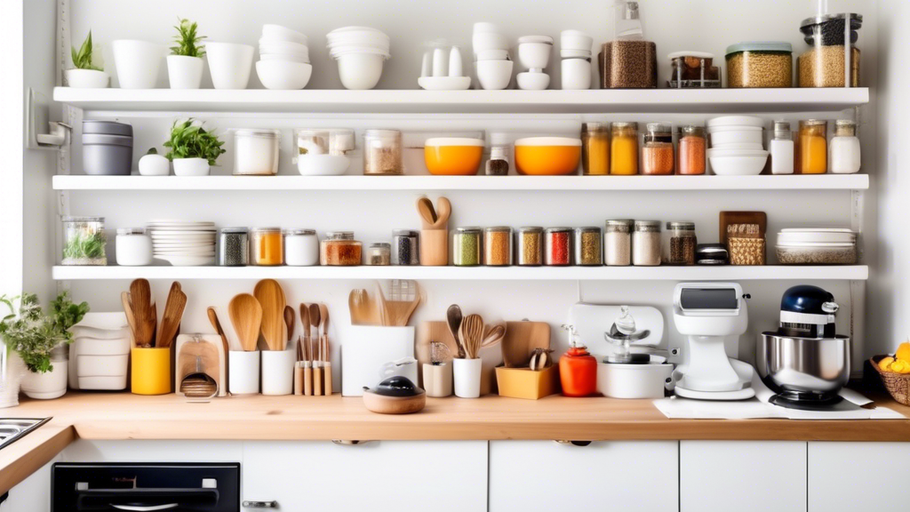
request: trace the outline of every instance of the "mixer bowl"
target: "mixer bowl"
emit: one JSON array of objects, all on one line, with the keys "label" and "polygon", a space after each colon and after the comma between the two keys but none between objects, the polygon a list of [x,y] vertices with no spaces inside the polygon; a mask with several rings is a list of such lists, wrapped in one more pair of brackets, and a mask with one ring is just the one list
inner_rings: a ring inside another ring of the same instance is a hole
[{"label": "mixer bowl", "polygon": [[764,332],[758,348],[756,363],[758,373],[765,383],[780,391],[789,391],[820,394],[834,394],[848,382],[850,370],[850,338],[845,336],[818,339],[781,336],[774,332]]}]

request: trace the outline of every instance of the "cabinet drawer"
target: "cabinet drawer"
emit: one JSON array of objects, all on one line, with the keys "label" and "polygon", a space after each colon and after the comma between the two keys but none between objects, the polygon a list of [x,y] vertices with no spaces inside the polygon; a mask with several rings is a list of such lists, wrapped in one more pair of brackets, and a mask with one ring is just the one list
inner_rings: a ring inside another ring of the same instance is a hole
[{"label": "cabinet drawer", "polygon": [[908,481],[907,462],[910,458],[910,443],[836,442],[810,442],[808,448],[808,468],[809,512],[826,512],[842,510],[905,510],[907,506],[902,497]]}]

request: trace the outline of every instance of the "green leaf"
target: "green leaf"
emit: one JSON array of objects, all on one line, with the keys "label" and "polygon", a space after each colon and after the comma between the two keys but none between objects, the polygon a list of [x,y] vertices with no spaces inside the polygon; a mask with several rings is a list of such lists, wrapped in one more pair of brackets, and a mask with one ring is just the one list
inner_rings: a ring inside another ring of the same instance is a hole
[{"label": "green leaf", "polygon": [[77,51],[75,47],[71,47],[71,55],[75,69],[84,69],[102,71],[102,67],[93,64],[93,51],[92,32],[89,31],[88,36]]},{"label": "green leaf", "polygon": [[201,124],[190,119],[182,122],[177,121],[173,124],[169,140],[162,145],[170,150],[165,156],[170,160],[177,158],[205,158],[211,166],[216,165],[217,158],[226,152],[222,147],[224,143],[215,134],[205,130]]},{"label": "green leaf", "polygon": [[178,33],[173,39],[176,45],[170,48],[172,55],[188,56],[201,58],[205,55],[204,46],[199,45],[200,41],[207,37],[197,35],[198,24],[178,17],[179,24],[174,27]]}]

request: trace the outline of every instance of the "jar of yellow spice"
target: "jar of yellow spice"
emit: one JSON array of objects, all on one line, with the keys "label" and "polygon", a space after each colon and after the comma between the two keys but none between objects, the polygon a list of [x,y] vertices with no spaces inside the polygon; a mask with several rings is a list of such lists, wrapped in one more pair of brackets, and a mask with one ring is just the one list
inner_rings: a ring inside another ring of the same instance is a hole
[{"label": "jar of yellow spice", "polygon": [[608,175],[610,172],[610,128],[608,123],[592,122],[582,124],[582,148],[583,170],[583,175]]},{"label": "jar of yellow spice", "polygon": [[639,173],[638,166],[639,153],[638,130],[637,123],[631,122],[613,122],[611,126],[610,159],[610,174],[617,175],[635,175]]},{"label": "jar of yellow spice", "polygon": [[800,121],[798,136],[796,143],[796,159],[797,173],[804,174],[825,174],[827,170],[827,124],[825,120],[810,119]]},{"label": "jar of yellow spice", "polygon": [[284,262],[284,240],[281,228],[275,227],[265,227],[263,228],[256,228],[251,231],[251,261],[253,265],[260,266],[281,266]]}]

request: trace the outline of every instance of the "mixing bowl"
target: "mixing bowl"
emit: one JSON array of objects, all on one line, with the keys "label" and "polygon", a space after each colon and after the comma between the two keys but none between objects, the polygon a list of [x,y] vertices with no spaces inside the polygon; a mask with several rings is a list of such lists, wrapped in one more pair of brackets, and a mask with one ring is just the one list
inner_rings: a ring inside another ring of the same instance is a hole
[{"label": "mixing bowl", "polygon": [[756,358],[756,368],[760,377],[767,383],[784,391],[807,392],[819,394],[832,394],[837,392],[847,383],[850,373],[850,338],[845,336],[818,339],[781,336],[774,332],[764,332],[758,347]]},{"label": "mixing bowl", "polygon": [[515,161],[517,173],[524,175],[566,175],[576,173],[581,155],[581,139],[561,137],[531,137],[515,141]]}]

